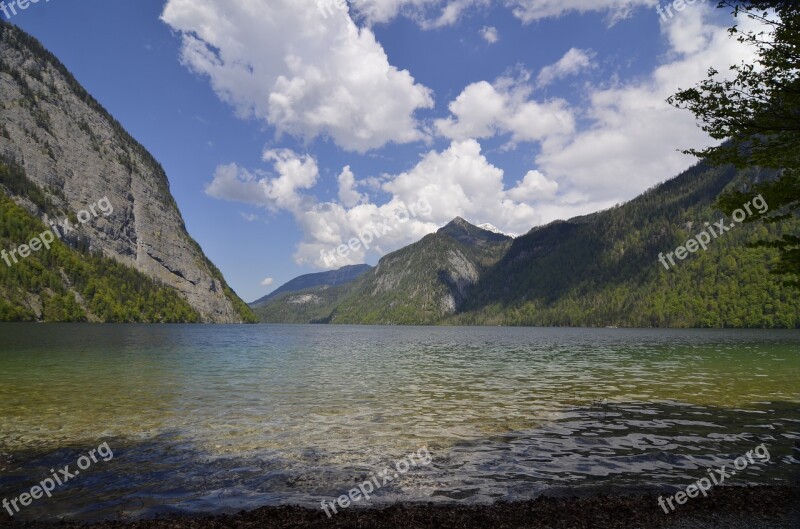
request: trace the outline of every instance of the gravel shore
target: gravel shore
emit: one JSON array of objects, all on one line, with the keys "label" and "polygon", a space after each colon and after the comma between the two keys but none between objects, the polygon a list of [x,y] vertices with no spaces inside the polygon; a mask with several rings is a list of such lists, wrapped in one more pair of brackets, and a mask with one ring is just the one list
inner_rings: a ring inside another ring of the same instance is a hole
[{"label": "gravel shore", "polygon": [[310,528],[331,529],[335,528],[504,529],[521,528],[540,529],[753,529],[800,529],[800,496],[797,489],[786,487],[718,487],[706,498],[693,499],[668,515],[659,507],[654,494],[622,495],[601,494],[584,497],[543,497],[529,501],[476,506],[403,504],[373,509],[363,508],[346,510],[329,518],[321,510],[301,507],[267,507],[231,515],[196,517],[171,517],[132,521],[104,521],[89,525],[66,522],[51,524],[15,521],[6,516],[0,519],[0,527],[18,529],[41,528],[75,529],[80,528],[103,529],[207,529],[272,528],[291,529]]}]

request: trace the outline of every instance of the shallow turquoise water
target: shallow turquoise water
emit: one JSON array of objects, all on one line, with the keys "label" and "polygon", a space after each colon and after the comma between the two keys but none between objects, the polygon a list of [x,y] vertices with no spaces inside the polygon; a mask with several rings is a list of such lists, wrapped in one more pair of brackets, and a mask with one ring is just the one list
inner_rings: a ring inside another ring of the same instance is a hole
[{"label": "shallow turquoise water", "polygon": [[114,451],[114,459],[98,464],[17,515],[24,518],[145,516],[172,510],[212,512],[283,503],[312,504],[346,493],[355,483],[425,445],[434,462],[414,469],[379,491],[370,504],[400,500],[479,502],[533,497],[549,488],[563,486],[685,486],[763,442],[770,450],[770,462],[752,466],[731,480],[731,485],[789,483],[800,470],[800,333],[791,331],[357,327],[347,326],[105,326],[0,324],[0,499],[14,497],[105,441]]}]

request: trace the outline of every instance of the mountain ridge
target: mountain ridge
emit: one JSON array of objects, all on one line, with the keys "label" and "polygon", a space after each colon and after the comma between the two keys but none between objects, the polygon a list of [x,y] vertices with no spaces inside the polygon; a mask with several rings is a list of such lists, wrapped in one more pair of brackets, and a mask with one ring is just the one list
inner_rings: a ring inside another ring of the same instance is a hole
[{"label": "mountain ridge", "polygon": [[321,287],[326,286],[331,287],[349,283],[373,268],[369,265],[363,264],[361,265],[347,265],[338,269],[334,270],[302,275],[295,278],[285,283],[269,294],[248,304],[252,307],[255,308],[282,294],[304,291],[316,287]]},{"label": "mountain ridge", "polygon": [[741,224],[706,249],[667,272],[659,263],[658,254],[676,248],[692,236],[697,228],[722,216],[715,206],[716,198],[727,189],[774,177],[773,172],[714,167],[701,163],[629,201],[609,209],[536,227],[520,237],[505,239],[505,250],[485,245],[493,234],[458,217],[432,235],[382,258],[377,267],[319,309],[331,310],[329,317],[317,317],[315,321],[330,323],[577,326],[696,327],[800,327],[800,302],[795,294],[768,272],[777,255],[774,251],[749,246],[767,233],[800,232],[800,222],[791,218],[778,225]]}]

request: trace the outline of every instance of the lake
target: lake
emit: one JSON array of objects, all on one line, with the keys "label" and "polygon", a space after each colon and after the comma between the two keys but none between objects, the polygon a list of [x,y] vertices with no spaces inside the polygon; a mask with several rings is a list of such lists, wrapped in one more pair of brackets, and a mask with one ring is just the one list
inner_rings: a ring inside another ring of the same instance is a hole
[{"label": "lake", "polygon": [[21,519],[139,517],[168,512],[224,512],[287,503],[320,507],[320,500],[336,498],[409,453],[427,446],[432,458],[381,488],[368,505],[405,501],[481,503],[529,498],[563,487],[684,487],[762,443],[769,449],[770,461],[752,465],[725,484],[789,484],[800,468],[800,331],[499,328],[495,327],[241,326],[0,324],[0,499],[18,496],[63,467],[107,441],[114,459],[99,462],[19,513]]}]

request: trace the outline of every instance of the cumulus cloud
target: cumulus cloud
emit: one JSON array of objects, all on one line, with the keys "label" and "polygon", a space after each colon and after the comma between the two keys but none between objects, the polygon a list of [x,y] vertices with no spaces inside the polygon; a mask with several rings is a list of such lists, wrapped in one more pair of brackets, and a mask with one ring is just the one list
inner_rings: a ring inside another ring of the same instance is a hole
[{"label": "cumulus cloud", "polygon": [[529,75],[525,73],[521,79],[501,78],[491,84],[485,81],[476,82],[467,86],[457,98],[449,104],[450,117],[436,120],[435,126],[439,134],[450,139],[485,138],[497,135],[510,134],[512,142],[548,142],[558,144],[575,130],[575,119],[566,101],[557,98],[541,101],[531,99],[532,88],[528,85]]},{"label": "cumulus cloud", "polygon": [[365,202],[369,199],[366,195],[359,193],[355,190],[355,177],[349,166],[346,166],[339,175],[338,179],[339,189],[338,195],[342,204],[347,207],[353,207],[361,202]]},{"label": "cumulus cloud", "polygon": [[297,191],[315,186],[318,176],[318,168],[315,160],[310,155],[298,156],[290,150],[283,149],[279,150],[266,150],[262,157],[264,161],[272,162],[278,174],[277,178],[267,175],[262,172],[252,173],[234,163],[217,167],[213,181],[206,186],[206,193],[212,197],[263,206],[273,211],[284,210],[291,210],[301,207],[305,198]]},{"label": "cumulus cloud", "polygon": [[270,277],[268,277],[261,281],[261,285],[266,287],[271,285],[274,283],[274,279]]},{"label": "cumulus cloud", "polygon": [[498,31],[495,27],[486,26],[481,29],[480,33],[483,39],[490,44],[494,44],[494,43],[498,42],[499,38]]},{"label": "cumulus cloud", "polygon": [[523,179],[517,183],[516,187],[510,190],[508,194],[512,199],[522,202],[526,202],[531,201],[554,197],[559,187],[557,183],[549,180],[541,172],[532,170],[527,173]]},{"label": "cumulus cloud", "polygon": [[442,0],[358,0],[351,3],[354,9],[370,24],[385,23],[390,21],[400,14],[403,13],[413,18],[418,18],[428,9],[438,6]]},{"label": "cumulus cloud", "polygon": [[318,137],[329,137],[343,149],[360,152],[382,147],[388,143],[407,143],[424,139],[425,135],[415,117],[415,111],[433,107],[432,91],[416,82],[409,72],[392,66],[385,52],[369,28],[356,26],[347,10],[333,9],[328,16],[321,14],[316,0],[252,0],[245,2],[218,0],[168,0],[161,19],[180,34],[182,40],[181,61],[193,71],[208,77],[212,87],[221,99],[232,105],[240,117],[259,119],[275,127],[278,133],[286,133],[309,140]]},{"label": "cumulus cloud", "polygon": [[558,61],[554,64],[543,68],[537,78],[537,86],[542,87],[546,86],[557,80],[576,74],[586,69],[592,68],[594,66],[592,61],[596,54],[591,50],[581,50],[576,48],[572,48]]},{"label": "cumulus cloud", "polygon": [[[559,185],[536,171],[530,171],[512,187],[504,185],[504,171],[490,163],[482,153],[480,144],[474,139],[453,142],[442,152],[431,150],[411,169],[396,175],[385,175],[378,191],[391,197],[382,204],[371,202],[369,195],[353,191],[360,185],[348,166],[339,175],[339,200],[322,202],[307,191],[317,182],[318,170],[316,162],[312,157],[287,151],[267,151],[263,158],[273,166],[273,171],[248,171],[233,164],[220,166],[205,191],[216,198],[253,204],[275,211],[286,211],[293,215],[304,236],[294,256],[296,263],[327,267],[321,252],[329,252],[373,226],[389,225],[368,249],[360,248],[336,259],[335,267],[364,262],[370,256],[379,256],[416,241],[439,228],[459,215],[476,223],[490,223],[507,233],[523,233],[546,220],[538,206],[546,204],[550,208],[559,203],[556,194]],[[563,201],[563,207],[585,213],[586,204],[575,205]]]},{"label": "cumulus cloud", "polygon": [[[449,104],[447,114],[433,122],[433,131],[451,141],[446,148],[429,151],[403,173],[358,179],[348,165],[339,172],[337,198],[325,202],[313,196],[320,174],[314,157],[285,150],[266,150],[263,158],[272,170],[249,170],[233,164],[219,166],[205,191],[211,196],[291,213],[303,235],[294,255],[296,263],[325,267],[320,251],[329,251],[359,235],[365,227],[389,222],[393,228],[369,247],[350,251],[335,266],[357,263],[416,241],[459,215],[475,223],[489,223],[508,233],[524,233],[537,224],[607,208],[677,174],[696,160],[677,151],[683,147],[698,147],[710,141],[689,112],[672,108],[664,101],[670,95],[705,78],[707,68],[752,60],[752,51],[728,37],[726,27],[712,23],[712,7],[695,4],[661,26],[668,49],[652,73],[599,86],[587,84],[574,105],[561,98],[544,98],[535,88],[592,67],[594,56],[587,50],[572,50],[533,79],[529,73],[470,84]],[[267,91],[270,105],[274,95],[292,123],[314,118],[319,125],[318,131],[356,150],[369,149],[376,137],[386,141],[405,141],[378,129],[388,126],[386,116],[362,129],[351,111],[385,103],[396,110],[398,103],[384,92],[374,98],[371,89],[363,102],[347,90],[354,86],[362,88],[374,70],[350,72],[359,79],[342,81],[330,69],[346,62],[340,57],[324,56],[344,46],[343,57],[351,57],[349,48],[361,49],[364,31],[353,27],[347,13],[343,12],[341,40],[321,55],[335,64],[324,65],[300,47],[274,61],[279,69],[312,61],[316,70],[292,84],[283,73]],[[209,75],[218,93],[229,94],[236,106],[245,101],[269,115],[271,106],[261,107],[264,86],[246,83],[260,69],[234,59],[247,54],[236,47],[247,39],[228,29],[224,20],[197,33],[184,32],[184,47],[202,39],[200,48],[187,54],[187,61],[197,60],[212,69],[224,62],[226,75]],[[506,135],[512,145],[529,142],[534,163],[519,174],[508,174],[488,160],[478,141]],[[591,5],[619,16],[646,2],[601,0],[597,2],[516,0],[514,5],[527,5],[538,18],[591,10]],[[306,92],[324,86],[314,97],[333,105],[328,113],[293,114],[300,99],[281,95]],[[417,138],[424,135],[412,115],[419,103],[400,95],[408,125],[396,127]],[[398,213],[413,205],[428,204],[403,223],[396,222]],[[342,90],[349,94],[343,109],[325,98]],[[427,92],[407,75],[406,81],[391,86]],[[373,81],[378,93],[392,83],[385,78]],[[384,57],[376,71],[393,72]],[[407,1],[380,4],[400,9]],[[233,92],[239,75],[243,81],[239,91]],[[306,26],[296,25],[294,32],[306,32]],[[206,43],[220,43],[212,52]],[[435,5],[421,0],[414,6]],[[389,196],[379,203],[372,196]],[[756,23],[742,18],[742,26]]]},{"label": "cumulus cloud", "polygon": [[[555,181],[568,181],[570,186],[601,200],[622,200],[634,197],[645,189],[674,176],[695,162],[695,158],[682,154],[678,149],[708,145],[713,141],[697,125],[695,118],[689,111],[672,108],[665,100],[680,89],[693,86],[706,77],[707,68],[713,65],[719,67],[753,59],[752,50],[728,37],[726,26],[710,23],[714,10],[712,6],[698,4],[687,8],[661,28],[671,49],[663,62],[648,77],[590,90],[588,107],[580,110],[588,126],[580,130],[565,144],[555,148],[545,145],[536,160],[539,170]],[[741,18],[740,25],[755,26],[756,22]]]},{"label": "cumulus cloud", "polygon": [[215,198],[257,205],[262,205],[262,190],[260,185],[253,174],[247,171],[240,170],[237,164],[234,163],[217,167],[215,172],[213,181],[205,187],[205,193]]},{"label": "cumulus cloud", "polygon": [[[462,142],[471,138],[481,139],[510,134],[512,143],[529,142],[539,147],[533,170],[527,174],[508,198],[525,201],[529,190],[539,197],[552,196],[554,201],[540,203],[538,210],[546,220],[566,216],[592,204],[599,209],[632,198],[651,186],[673,177],[694,163],[696,159],[680,152],[681,148],[709,145],[712,141],[698,126],[692,113],[669,106],[665,100],[680,89],[692,86],[705,78],[708,67],[753,60],[752,50],[727,36],[727,24],[713,22],[716,11],[711,5],[691,5],[661,27],[669,48],[658,67],[649,75],[601,86],[586,85],[584,97],[574,106],[561,99],[543,99],[531,88],[526,76],[516,79],[502,78],[492,83],[481,81],[469,85],[449,105],[450,116],[434,122],[439,135]],[[546,85],[559,78],[593,67],[593,51],[572,49],[554,65],[544,68],[536,79],[536,85]],[[739,24],[756,27],[758,22],[742,19]]]}]

